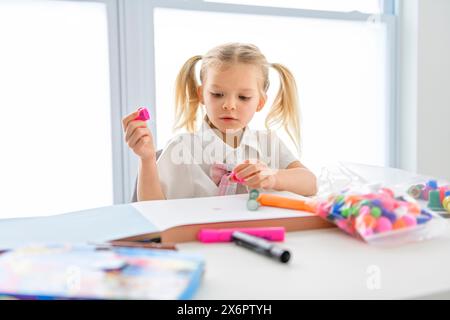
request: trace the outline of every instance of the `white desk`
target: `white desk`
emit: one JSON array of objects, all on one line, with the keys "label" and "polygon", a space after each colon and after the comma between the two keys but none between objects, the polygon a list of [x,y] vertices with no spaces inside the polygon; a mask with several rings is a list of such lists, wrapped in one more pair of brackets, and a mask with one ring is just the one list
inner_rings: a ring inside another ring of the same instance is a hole
[{"label": "white desk", "polygon": [[[325,229],[314,231],[304,231],[288,233],[285,242],[280,245],[290,249],[292,256],[289,264],[283,264],[233,244],[214,244],[186,243],[178,245],[180,251],[202,254],[206,261],[206,269],[202,284],[195,297],[197,299],[395,299],[425,297],[430,296],[450,299],[450,228],[446,237],[389,249],[373,247],[353,239],[336,229]],[[377,289],[376,274],[379,270],[379,284]]]},{"label": "white desk", "polygon": [[[290,249],[292,256],[289,264],[283,264],[271,259],[230,243],[206,244],[195,242],[179,244],[179,251],[204,255],[206,262],[206,271],[200,287],[195,297],[197,299],[392,299],[415,298],[443,298],[450,299],[450,226],[448,232],[440,238],[389,248],[374,247],[354,239],[337,229],[326,229],[288,233],[285,242],[279,245]],[[370,179],[378,181],[386,180],[391,183],[412,179],[416,176],[403,171],[377,168],[366,170],[372,177],[364,175]]]}]

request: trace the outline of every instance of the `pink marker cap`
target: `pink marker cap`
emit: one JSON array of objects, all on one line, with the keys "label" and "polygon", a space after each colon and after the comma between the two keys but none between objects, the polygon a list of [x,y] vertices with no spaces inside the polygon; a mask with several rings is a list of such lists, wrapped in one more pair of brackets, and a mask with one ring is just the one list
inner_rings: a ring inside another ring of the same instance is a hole
[{"label": "pink marker cap", "polygon": [[262,227],[260,228],[240,228],[218,229],[201,229],[197,236],[198,240],[205,243],[222,242],[229,242],[233,240],[231,236],[233,232],[238,231],[249,234],[255,236],[263,238],[270,241],[283,241],[285,234],[285,227]]},{"label": "pink marker cap", "polygon": [[242,183],[245,182],[245,179],[241,179],[237,177],[235,172],[233,171],[231,174],[231,178],[238,182],[238,183]]},{"label": "pink marker cap", "polygon": [[150,119],[150,115],[147,108],[145,107],[141,107],[137,109],[139,113],[138,115],[135,119],[135,120],[139,120],[146,121]]}]

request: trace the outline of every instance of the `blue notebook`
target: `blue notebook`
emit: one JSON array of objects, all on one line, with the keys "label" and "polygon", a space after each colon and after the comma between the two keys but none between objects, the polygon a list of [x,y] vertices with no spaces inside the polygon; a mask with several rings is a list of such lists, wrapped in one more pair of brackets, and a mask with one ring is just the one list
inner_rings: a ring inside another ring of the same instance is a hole
[{"label": "blue notebook", "polygon": [[58,244],[54,245],[36,245],[17,248],[0,254],[0,296],[24,299],[169,299],[191,299],[199,286],[204,269],[204,260],[199,256],[185,254],[170,250],[135,248],[107,247],[99,247],[88,245]]}]

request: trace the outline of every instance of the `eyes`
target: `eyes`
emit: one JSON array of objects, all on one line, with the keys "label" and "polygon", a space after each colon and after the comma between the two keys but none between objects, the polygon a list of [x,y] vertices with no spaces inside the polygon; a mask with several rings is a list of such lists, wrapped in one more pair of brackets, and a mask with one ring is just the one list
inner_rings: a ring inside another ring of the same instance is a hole
[{"label": "eyes", "polygon": [[[210,92],[211,96],[214,98],[223,98],[224,96],[224,94],[219,92]],[[251,99],[252,97],[241,95],[240,94],[238,98],[242,101],[247,101]]]}]

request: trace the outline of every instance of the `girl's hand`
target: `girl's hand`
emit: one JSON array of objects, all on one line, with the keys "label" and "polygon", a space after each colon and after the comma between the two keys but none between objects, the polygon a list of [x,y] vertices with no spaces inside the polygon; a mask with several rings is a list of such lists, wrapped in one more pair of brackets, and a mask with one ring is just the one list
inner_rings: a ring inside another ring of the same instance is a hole
[{"label": "girl's hand", "polygon": [[122,118],[122,123],[125,135],[125,140],[128,145],[133,151],[133,152],[143,160],[150,159],[155,156],[156,152],[154,147],[152,135],[150,130],[148,129],[145,121],[138,120],[134,120],[138,115],[138,110]]},{"label": "girl's hand", "polygon": [[243,184],[251,188],[256,189],[260,188],[263,189],[274,189],[276,184],[276,170],[271,169],[264,163],[258,160],[245,160],[244,162],[236,166],[233,171],[238,179],[244,179]]}]

